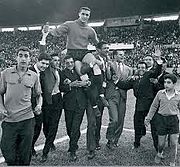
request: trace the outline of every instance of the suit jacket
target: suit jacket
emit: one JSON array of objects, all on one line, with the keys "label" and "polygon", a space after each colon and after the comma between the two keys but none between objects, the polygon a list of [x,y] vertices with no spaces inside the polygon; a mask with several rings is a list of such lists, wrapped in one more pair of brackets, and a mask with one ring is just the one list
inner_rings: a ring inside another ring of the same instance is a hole
[{"label": "suit jacket", "polygon": [[[31,96],[32,109],[34,110],[37,104],[36,99],[36,97],[35,97],[32,89],[32,98]],[[31,66],[29,69],[35,72],[36,73],[37,73],[36,68],[35,70],[34,66]],[[41,81],[40,80],[40,82],[41,82]]]},{"label": "suit jacket", "polygon": [[[52,92],[56,82],[55,72],[53,68],[52,68],[50,64],[49,66],[45,71],[41,73],[40,77],[42,90],[43,94],[42,92],[43,102],[45,102],[47,104],[52,104]],[[62,101],[62,96],[60,92],[60,103],[59,105],[61,109],[63,105],[61,104],[63,104]],[[61,74],[59,70],[58,73],[59,71],[59,76],[61,76]],[[60,88],[60,84],[59,86],[59,90],[61,90]]]},{"label": "suit jacket", "polygon": [[164,89],[164,77],[166,74],[170,74],[168,72],[164,71],[161,75],[160,73],[160,76],[158,76],[157,80],[158,78],[158,83],[154,84],[155,93],[156,95],[158,91]]},{"label": "suit jacket", "polygon": [[[56,82],[55,73],[54,69],[53,69],[50,64],[49,66],[45,71],[41,73],[40,78],[42,90],[43,94],[42,93],[43,101],[44,103],[48,104],[52,104],[52,93],[54,86]],[[45,53],[46,51],[46,45],[39,45],[40,53]],[[61,92],[60,94],[60,103],[59,105],[61,109],[63,106],[63,102]],[[59,69],[59,71],[59,77],[61,74]],[[60,84],[59,86],[59,90],[61,90],[60,88]]]},{"label": "suit jacket", "polygon": [[[131,68],[123,63],[123,68],[121,72],[121,78],[123,81],[127,79],[128,77],[132,76],[132,68]],[[106,96],[107,98],[111,98],[112,95],[113,97],[113,93],[114,91],[112,90],[116,89],[116,85],[114,83],[111,78],[109,78],[108,79],[109,81],[108,82],[106,92]],[[117,63],[115,62],[113,62],[113,66],[111,68],[111,76],[112,78],[112,75],[117,74],[118,68]],[[127,98],[127,90],[121,89],[119,89],[120,95],[122,98],[126,100]]]},{"label": "suit jacket", "polygon": [[133,89],[135,97],[136,97],[136,110],[141,111],[145,110],[149,110],[151,104],[155,96],[154,89],[154,84],[150,82],[150,78],[157,78],[161,71],[161,65],[157,65],[156,69],[155,70],[151,70],[146,72],[145,73],[142,77],[143,78],[138,78],[134,80],[135,79],[131,79],[127,81],[120,81],[116,84],[119,88],[127,90],[129,89]]},{"label": "suit jacket", "polygon": [[77,87],[74,87],[70,88],[69,85],[64,84],[64,80],[67,79],[71,80],[71,82],[75,81],[76,80],[80,80],[80,78],[74,68],[73,72],[74,71],[73,73],[69,70],[65,68],[62,72],[61,75],[61,89],[64,94],[63,97],[63,105],[65,110],[77,110],[77,108],[85,109],[87,104],[86,96],[84,91],[82,87],[81,88]]}]

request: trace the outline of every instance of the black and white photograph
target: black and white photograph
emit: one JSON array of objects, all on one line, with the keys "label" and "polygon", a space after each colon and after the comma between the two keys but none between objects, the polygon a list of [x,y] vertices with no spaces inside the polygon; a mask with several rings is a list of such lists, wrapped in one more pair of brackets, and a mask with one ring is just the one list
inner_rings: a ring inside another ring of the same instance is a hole
[{"label": "black and white photograph", "polygon": [[180,44],[180,0],[175,0],[0,0],[0,126],[0,166],[180,166]]}]

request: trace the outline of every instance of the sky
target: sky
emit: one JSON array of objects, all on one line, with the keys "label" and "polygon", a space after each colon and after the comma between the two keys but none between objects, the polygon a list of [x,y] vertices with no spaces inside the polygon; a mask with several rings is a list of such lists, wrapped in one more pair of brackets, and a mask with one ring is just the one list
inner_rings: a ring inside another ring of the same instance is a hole
[{"label": "sky", "polygon": [[151,15],[164,13],[179,12],[180,10],[180,0],[0,0],[0,26],[26,25],[37,24],[43,24],[47,21],[51,23],[61,23],[68,20],[75,20],[78,16],[78,11],[81,6],[86,6],[90,7],[92,11],[91,14],[91,20],[105,19],[108,18],[128,16],[141,15]]}]

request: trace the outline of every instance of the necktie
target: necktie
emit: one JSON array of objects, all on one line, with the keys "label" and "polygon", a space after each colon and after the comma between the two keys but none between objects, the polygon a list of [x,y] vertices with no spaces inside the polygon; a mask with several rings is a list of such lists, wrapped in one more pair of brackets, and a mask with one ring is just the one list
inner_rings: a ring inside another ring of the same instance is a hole
[{"label": "necktie", "polygon": [[123,68],[122,65],[123,67],[122,63],[118,63],[118,67],[117,72],[118,79],[121,79],[122,77]]}]

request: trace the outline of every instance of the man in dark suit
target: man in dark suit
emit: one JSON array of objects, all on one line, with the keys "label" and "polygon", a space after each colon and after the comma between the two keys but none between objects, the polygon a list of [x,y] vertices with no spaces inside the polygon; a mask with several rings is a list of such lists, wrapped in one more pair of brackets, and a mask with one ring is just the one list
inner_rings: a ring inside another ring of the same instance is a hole
[{"label": "man in dark suit", "polygon": [[60,58],[55,52],[54,54],[51,54],[51,61],[49,67],[45,70],[41,76],[41,83],[42,89],[43,95],[42,93],[43,99],[43,108],[42,106],[43,114],[43,131],[46,139],[44,148],[43,149],[43,153],[41,162],[45,162],[47,160],[47,156],[49,152],[50,148],[56,149],[53,143],[55,139],[58,128],[59,121],[61,116],[63,106],[62,103],[62,96],[60,90],[60,72],[59,68]]},{"label": "man in dark suit", "polygon": [[[40,76],[42,72],[46,70],[46,68],[48,68],[50,60],[51,60],[51,58],[48,54],[44,53],[41,53],[38,58],[38,60],[36,64],[29,68],[31,70],[37,73],[37,74],[39,78],[41,83],[41,78]],[[34,113],[35,115],[35,124],[33,140],[32,145],[32,154],[33,156],[37,156],[36,152],[34,148],[34,146],[40,134],[42,126],[42,113]],[[35,98],[33,93],[32,95],[31,101],[32,103],[32,107],[33,111],[36,105],[36,96]]]},{"label": "man in dark suit", "polygon": [[74,67],[74,61],[72,56],[68,55],[64,58],[65,64],[65,69],[62,71],[61,76],[61,89],[64,93],[63,98],[63,104],[65,115],[66,127],[67,133],[70,139],[68,152],[70,152],[70,160],[73,161],[77,160],[76,151],[78,148],[78,142],[80,135],[80,126],[82,122],[87,103],[86,96],[83,87],[89,84],[85,81],[81,81],[79,76],[76,71]]},{"label": "man in dark suit", "polygon": [[127,89],[132,89],[134,90],[134,94],[136,98],[135,112],[134,117],[134,125],[135,135],[134,148],[138,148],[140,145],[140,141],[142,137],[142,136],[146,135],[146,129],[144,124],[144,120],[147,115],[149,111],[150,106],[154,98],[154,87],[153,83],[150,82],[150,78],[157,78],[161,71],[162,65],[158,65],[161,64],[162,64],[162,60],[158,60],[158,64],[159,63],[156,67],[154,71],[150,70],[151,71],[147,71],[147,64],[144,62],[139,62],[137,66],[137,74],[136,78],[133,78],[129,80],[125,81],[118,81],[116,77],[114,77],[116,81],[115,82],[116,84],[119,88],[129,90]]},{"label": "man in dark suit", "polygon": [[[45,144],[43,149],[43,153],[42,157],[41,162],[45,162],[47,160],[48,154],[50,150],[54,150],[56,149],[54,143],[53,143],[55,139],[57,133],[59,121],[61,116],[63,106],[63,102],[62,97],[60,90],[60,58],[58,54],[54,53],[50,55],[51,59],[51,61],[49,67],[43,72],[42,72],[40,80],[41,80],[42,93],[43,101],[42,111],[43,115],[43,130],[46,140],[45,139]],[[42,32],[43,36],[40,42],[40,51],[41,53],[45,53],[46,49],[46,38],[48,34],[48,31],[46,34],[43,30]]]}]

